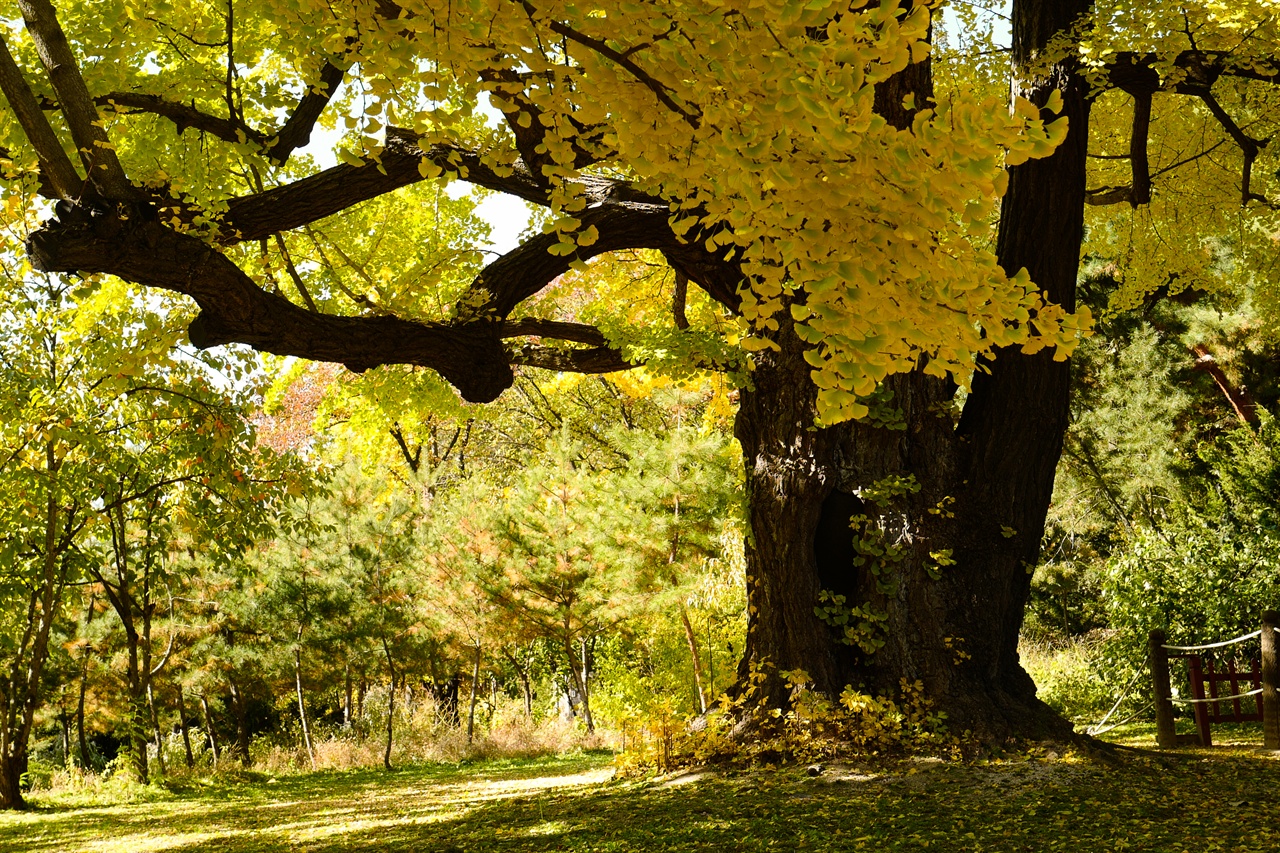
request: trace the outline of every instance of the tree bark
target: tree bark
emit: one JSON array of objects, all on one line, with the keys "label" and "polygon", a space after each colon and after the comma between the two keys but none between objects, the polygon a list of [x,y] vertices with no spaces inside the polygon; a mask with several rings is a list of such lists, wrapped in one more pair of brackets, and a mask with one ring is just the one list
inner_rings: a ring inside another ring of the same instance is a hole
[{"label": "tree bark", "polygon": [[160,719],[154,695],[154,685],[149,678],[146,689],[147,704],[153,734],[157,748],[157,763],[162,779],[167,773],[167,768],[164,757],[164,739],[160,724]]},{"label": "tree bark", "polygon": [[8,809],[23,810],[28,807],[21,789],[22,778],[28,768],[28,756],[24,743],[23,748],[7,750],[0,754],[0,806]]},{"label": "tree bark", "polygon": [[[1017,642],[1067,421],[1068,369],[1048,353],[1001,352],[976,377],[957,425],[949,418],[955,387],[918,371],[886,380],[900,429],[853,423],[813,430],[814,392],[800,342],[785,323],[776,337],[780,350],[758,355],[752,388],[743,391],[735,430],[744,451],[750,532],[746,549],[749,619],[745,654],[739,669],[739,693],[776,708],[789,700],[783,672],[803,669],[818,690],[834,695],[847,685],[897,694],[903,681],[921,681],[934,709],[946,713],[949,727],[992,741],[1015,735],[1071,736],[1070,726],[1035,698],[1035,686],[1018,663]],[[1053,66],[1046,77],[1020,82],[1019,93],[1042,105],[1054,89],[1062,93],[1071,132],[1054,156],[1013,167],[1000,221],[997,258],[1010,275],[1025,266],[1049,299],[1072,311],[1083,223],[1085,159],[1089,111],[1088,89],[1070,59]],[[1082,0],[1064,3],[1028,0],[1014,6],[1014,58],[1021,65],[1090,7]],[[814,610],[824,589],[874,613],[883,624],[848,645]],[[898,81],[909,91],[922,85],[918,78]],[[884,486],[894,481],[905,485],[887,497]],[[884,103],[902,104],[901,91]]]}]

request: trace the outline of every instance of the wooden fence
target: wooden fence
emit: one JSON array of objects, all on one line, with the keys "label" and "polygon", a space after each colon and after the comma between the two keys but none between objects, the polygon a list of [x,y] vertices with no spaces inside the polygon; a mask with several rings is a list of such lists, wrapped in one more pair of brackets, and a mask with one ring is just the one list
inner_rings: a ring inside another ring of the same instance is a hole
[{"label": "wooden fence", "polygon": [[[1149,636],[1149,653],[1159,746],[1167,748],[1194,741],[1203,746],[1212,746],[1211,724],[1224,722],[1263,721],[1264,747],[1280,750],[1280,668],[1277,661],[1277,630],[1280,626],[1280,613],[1269,609],[1263,614],[1261,630],[1229,640],[1196,646],[1169,645],[1164,631],[1152,631]],[[1170,660],[1186,660],[1192,696],[1175,700],[1171,693]],[[1214,657],[1203,653],[1239,646],[1256,638],[1260,640],[1260,657],[1248,659],[1242,670],[1238,653],[1215,665]],[[1174,702],[1192,705],[1198,734],[1178,737],[1174,723]]]}]

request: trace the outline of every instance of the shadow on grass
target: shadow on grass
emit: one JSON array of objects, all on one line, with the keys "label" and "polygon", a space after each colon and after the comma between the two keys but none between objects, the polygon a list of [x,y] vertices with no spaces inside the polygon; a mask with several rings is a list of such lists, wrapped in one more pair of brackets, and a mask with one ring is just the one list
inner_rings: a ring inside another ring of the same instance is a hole
[{"label": "shadow on grass", "polygon": [[905,765],[889,775],[835,768],[814,780],[789,769],[708,778],[678,786],[600,782],[608,773],[603,758],[460,768],[419,768],[396,773],[315,774],[183,795],[166,802],[39,813],[0,823],[0,849],[16,851],[120,851],[173,850],[188,853],[243,853],[291,850],[325,853],[358,850],[423,853],[435,851],[679,851],[849,850],[1048,851],[1226,851],[1266,849],[1274,812],[1273,788],[1280,762],[1258,751],[1192,752],[1166,758],[1134,758],[1118,769],[1081,762],[1023,760],[983,766],[926,763]]}]

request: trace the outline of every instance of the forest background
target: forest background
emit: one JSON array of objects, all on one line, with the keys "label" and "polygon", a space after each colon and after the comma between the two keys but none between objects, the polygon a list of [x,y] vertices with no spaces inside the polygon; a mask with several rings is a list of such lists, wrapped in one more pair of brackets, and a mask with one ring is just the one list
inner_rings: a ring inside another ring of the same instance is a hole
[{"label": "forest background", "polygon": [[[540,304],[597,325],[645,368],[585,377],[519,367],[511,388],[494,403],[466,403],[430,369],[388,366],[357,372],[228,347],[196,350],[186,342],[190,306],[105,276],[58,278],[33,269],[21,244],[50,213],[23,158],[6,149],[2,322],[0,612],[5,744],[30,739],[23,785],[86,771],[148,779],[228,761],[306,767],[453,758],[492,748],[557,749],[572,729],[660,741],[685,718],[706,713],[738,679],[747,626],[742,455],[730,429],[745,371],[737,322],[648,250],[618,251],[567,271],[528,305],[535,330]],[[1171,174],[1170,191],[1153,213],[1092,206],[1078,296],[1098,322],[1075,351],[1072,419],[1023,632],[1023,655],[1049,704],[1079,721],[1096,720],[1139,670],[1147,630],[1158,626],[1188,643],[1246,632],[1277,595],[1276,334],[1272,277],[1218,196],[1182,197],[1239,165],[1183,155],[1212,114],[1160,136],[1153,159]],[[488,225],[475,215],[476,200],[431,179],[241,249],[241,263],[275,291],[341,311],[440,313],[479,274]],[[1008,85],[1000,15],[959,3],[934,34],[939,93]],[[191,196],[223,181],[264,188],[250,140],[219,148],[191,133],[176,138]],[[335,90],[321,123],[345,132],[339,158],[360,165],[388,121],[378,94],[356,82]],[[837,631],[872,654],[879,639],[876,611],[834,597],[815,603]],[[1133,113],[1095,111],[1095,187],[1110,179]],[[1167,223],[1179,269],[1153,269],[1143,251]],[[560,236],[582,225],[536,215],[529,234]],[[202,40],[151,21],[175,52],[198,49]],[[1264,98],[1240,126],[1260,137],[1270,115]],[[205,48],[234,16],[209,7]],[[257,79],[229,72],[229,109]],[[1178,231],[1205,207],[1216,211],[1205,226]],[[1259,167],[1253,189],[1263,193],[1276,176]],[[172,186],[158,162],[147,181]],[[472,133],[498,132],[478,114]],[[868,409],[891,422],[892,402]],[[1250,240],[1269,226],[1249,219]],[[296,168],[317,165],[302,148]]]}]

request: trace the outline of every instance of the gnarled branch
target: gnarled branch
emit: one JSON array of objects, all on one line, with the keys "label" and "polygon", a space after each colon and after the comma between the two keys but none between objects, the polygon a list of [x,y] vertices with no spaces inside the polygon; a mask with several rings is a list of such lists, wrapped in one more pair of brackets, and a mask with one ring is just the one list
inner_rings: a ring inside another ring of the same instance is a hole
[{"label": "gnarled branch", "polygon": [[202,348],[235,342],[247,344],[261,351],[344,364],[358,372],[388,363],[416,364],[436,369],[470,401],[492,401],[512,382],[512,372],[498,336],[498,323],[481,321],[454,324],[413,322],[391,317],[358,317],[315,314],[259,287],[227,257],[199,239],[170,230],[130,205],[91,211],[69,207],[61,218],[29,236],[26,249],[36,268],[52,272],[105,272],[133,282],[191,296],[202,310],[188,331],[193,344]]}]

